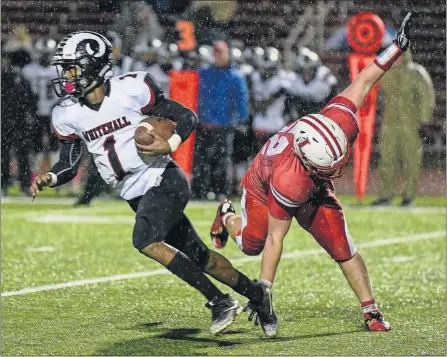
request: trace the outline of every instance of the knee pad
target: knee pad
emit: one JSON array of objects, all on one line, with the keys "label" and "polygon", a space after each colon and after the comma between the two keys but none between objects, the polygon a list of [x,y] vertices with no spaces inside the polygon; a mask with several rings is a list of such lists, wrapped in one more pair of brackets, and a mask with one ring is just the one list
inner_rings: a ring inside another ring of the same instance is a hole
[{"label": "knee pad", "polygon": [[139,223],[138,218],[134,227],[132,241],[133,239],[133,246],[141,252],[142,249],[153,243],[162,241],[164,237],[159,233],[155,227],[150,228],[147,224],[142,224],[143,222]]}]

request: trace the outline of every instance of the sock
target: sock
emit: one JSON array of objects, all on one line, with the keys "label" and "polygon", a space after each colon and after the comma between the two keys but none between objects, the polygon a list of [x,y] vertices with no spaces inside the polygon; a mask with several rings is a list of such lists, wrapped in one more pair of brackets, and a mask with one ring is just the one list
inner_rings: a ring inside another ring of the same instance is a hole
[{"label": "sock", "polygon": [[216,298],[220,298],[224,295],[206,276],[199,267],[192,262],[184,253],[178,251],[170,263],[165,267],[175,275],[196,289],[200,292],[210,301]]},{"label": "sock", "polygon": [[238,293],[248,298],[252,302],[256,304],[261,303],[263,296],[262,288],[255,283],[245,275],[239,272],[239,276],[237,284],[231,288]]},{"label": "sock", "polygon": [[379,311],[379,310],[374,298],[372,299],[367,301],[361,302],[361,307],[364,314],[370,313],[371,312],[375,312]]}]

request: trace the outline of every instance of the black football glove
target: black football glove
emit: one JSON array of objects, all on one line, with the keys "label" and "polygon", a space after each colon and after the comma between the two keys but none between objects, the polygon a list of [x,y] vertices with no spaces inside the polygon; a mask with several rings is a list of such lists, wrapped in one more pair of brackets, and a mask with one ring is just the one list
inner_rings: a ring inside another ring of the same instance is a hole
[{"label": "black football glove", "polygon": [[408,12],[405,17],[398,31],[397,36],[394,42],[404,51],[408,49],[410,42],[410,25],[412,18],[412,12]]},{"label": "black football glove", "polygon": [[248,311],[250,314],[249,313],[248,321],[252,322],[254,317],[255,318],[254,323],[255,327],[259,325],[259,317],[257,311],[258,311],[258,307],[252,303],[250,302],[249,301],[246,307],[245,307],[243,311],[246,312]]}]

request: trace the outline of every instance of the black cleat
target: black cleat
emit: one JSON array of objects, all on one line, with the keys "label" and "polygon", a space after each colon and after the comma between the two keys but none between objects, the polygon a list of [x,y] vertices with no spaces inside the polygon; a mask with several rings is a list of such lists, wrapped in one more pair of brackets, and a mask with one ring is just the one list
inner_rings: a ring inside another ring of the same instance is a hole
[{"label": "black cleat", "polygon": [[262,300],[259,304],[255,304],[250,301],[245,309],[246,311],[250,310],[250,314],[248,320],[252,321],[256,314],[256,317],[254,323],[256,326],[260,324],[263,330],[265,335],[269,337],[275,337],[277,333],[278,329],[278,320],[276,315],[273,309],[272,294],[272,290],[268,287],[261,283],[257,282],[261,287],[263,292],[263,296]]},{"label": "black cleat", "polygon": [[212,334],[216,334],[222,331],[230,325],[234,321],[235,317],[243,311],[243,309],[239,302],[231,297],[231,296],[227,294],[219,299],[215,299],[209,302],[204,306],[211,310],[212,314],[212,322],[210,330]]}]

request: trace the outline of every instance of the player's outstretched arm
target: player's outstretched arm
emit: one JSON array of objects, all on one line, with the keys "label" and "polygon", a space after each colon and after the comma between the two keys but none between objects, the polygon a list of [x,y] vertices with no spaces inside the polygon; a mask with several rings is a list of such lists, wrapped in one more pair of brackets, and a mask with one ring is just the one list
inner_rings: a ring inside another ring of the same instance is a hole
[{"label": "player's outstretched arm", "polygon": [[72,180],[76,175],[78,171],[82,154],[81,140],[79,139],[69,141],[62,141],[62,142],[59,160],[52,168],[49,172],[39,175],[30,187],[30,192],[33,202],[37,193],[43,190],[47,187],[54,187],[62,185]]},{"label": "player's outstretched arm", "polygon": [[283,247],[283,241],[291,225],[291,220],[281,220],[274,217],[269,212],[268,234],[262,258],[260,279],[268,282],[273,283],[282,253]]},{"label": "player's outstretched arm", "polygon": [[344,90],[340,95],[350,100],[359,108],[371,89],[373,88],[386,72],[400,56],[405,51],[408,49],[410,41],[409,27],[411,20],[412,13],[408,12],[401,25],[396,38],[392,44],[378,56],[374,61],[361,71],[351,85]]}]

